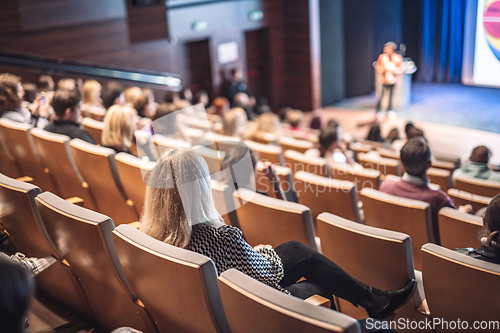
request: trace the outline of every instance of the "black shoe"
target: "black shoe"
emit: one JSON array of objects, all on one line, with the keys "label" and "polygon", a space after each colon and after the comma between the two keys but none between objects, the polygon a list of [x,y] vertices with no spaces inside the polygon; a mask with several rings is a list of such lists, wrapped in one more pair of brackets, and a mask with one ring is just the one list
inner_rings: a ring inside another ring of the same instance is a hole
[{"label": "black shoe", "polygon": [[[374,297],[365,308],[369,316],[376,319],[381,320],[395,314],[394,311],[408,302],[413,295],[416,289],[416,283],[415,279],[412,279],[401,289],[389,291],[384,291],[370,287],[370,291]],[[374,299],[379,299],[379,301],[375,301]]]}]

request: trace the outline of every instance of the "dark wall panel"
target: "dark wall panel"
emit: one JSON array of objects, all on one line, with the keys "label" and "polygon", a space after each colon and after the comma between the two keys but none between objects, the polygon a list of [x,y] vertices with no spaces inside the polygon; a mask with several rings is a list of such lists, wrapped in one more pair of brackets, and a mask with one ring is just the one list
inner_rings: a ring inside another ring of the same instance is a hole
[{"label": "dark wall panel", "polygon": [[382,53],[384,44],[389,41],[394,41],[398,46],[403,42],[402,31],[402,0],[372,0],[373,31],[373,48],[372,57],[374,62],[380,53]]},{"label": "dark wall panel", "polygon": [[321,74],[322,96],[322,106],[330,105],[343,99],[345,94],[344,47],[343,12],[343,0],[320,0],[320,16],[321,38]]}]

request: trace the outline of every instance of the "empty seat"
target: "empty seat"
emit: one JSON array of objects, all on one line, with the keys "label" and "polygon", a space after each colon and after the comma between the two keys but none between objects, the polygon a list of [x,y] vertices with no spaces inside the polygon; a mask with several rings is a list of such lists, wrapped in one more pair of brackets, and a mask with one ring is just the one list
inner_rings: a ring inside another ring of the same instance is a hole
[{"label": "empty seat", "polygon": [[400,160],[400,153],[397,151],[390,149],[379,147],[377,147],[376,150],[379,154],[380,156],[384,158],[388,158],[393,159]]},{"label": "empty seat", "polygon": [[309,149],[313,148],[315,146],[312,142],[304,140],[300,140],[283,136],[282,135],[279,139],[279,143],[283,151],[290,150],[298,151],[300,153],[304,153]]},{"label": "empty seat", "polygon": [[353,151],[356,157],[361,153],[367,153],[371,151],[376,148],[373,145],[359,142],[357,142],[352,144],[351,144],[349,148]]},{"label": "empty seat", "polygon": [[263,161],[268,161],[274,164],[281,165],[284,163],[283,152],[279,146],[263,144],[248,140],[244,141],[244,143],[258,156],[258,160]]},{"label": "empty seat", "polygon": [[438,160],[434,158],[431,164],[432,167],[434,168],[443,169],[449,171],[450,173],[454,173],[453,172],[457,167],[455,162],[451,162]]},{"label": "empty seat", "polygon": [[95,200],[99,212],[112,218],[116,225],[137,221],[139,215],[134,209],[131,202],[127,202],[127,198],[117,172],[115,161],[115,153],[112,149],[96,146],[78,139],[73,139],[70,143],[73,156],[78,169],[88,184],[90,190]]},{"label": "empty seat", "polygon": [[42,163],[34,145],[31,135],[31,126],[27,124],[15,122],[7,119],[0,119],[0,132],[8,150],[20,167],[23,175],[33,178],[33,183],[35,184],[45,191],[50,191],[56,193],[60,193],[51,175]]},{"label": "empty seat", "polygon": [[450,171],[442,169],[432,167],[427,170],[427,176],[429,179],[431,183],[439,185],[441,189],[442,190],[446,192],[451,186],[451,175]]},{"label": "empty seat", "polygon": [[[384,290],[392,290],[402,288],[410,279],[421,278],[420,273],[414,271],[411,238],[405,234],[364,225],[350,221],[329,213],[322,213],[317,220],[317,234],[322,244],[322,253],[338,265],[350,275],[359,280],[373,287]],[[422,285],[416,285],[420,287],[413,296],[413,300],[396,311],[399,318],[415,318],[415,310],[425,298]],[[340,311],[357,319],[367,318],[367,313],[363,308],[354,306],[345,300],[339,299]]]},{"label": "empty seat", "polygon": [[471,193],[476,194],[487,197],[494,197],[500,193],[500,182],[486,180],[465,176],[458,176],[455,180],[454,188],[465,191]]},{"label": "empty seat", "polygon": [[[271,197],[276,198],[276,195],[274,191],[271,183],[267,177],[264,173],[264,164],[260,160],[256,166],[256,174],[255,172],[256,179],[255,183],[257,192],[258,191],[266,193]],[[290,191],[292,187],[291,185],[293,180],[291,169],[289,168],[277,165],[273,165],[273,170],[275,171],[279,178],[282,188],[284,192]]]},{"label": "empty seat", "polygon": [[460,156],[448,154],[441,153],[433,151],[432,154],[434,160],[439,161],[453,163],[455,167],[455,169],[460,167],[461,163],[461,159]]},{"label": "empty seat", "polygon": [[362,222],[358,206],[358,196],[355,184],[349,181],[337,180],[308,173],[303,171],[300,171],[295,174],[295,182],[294,187],[299,198],[300,203],[310,208],[313,220],[320,214],[324,212],[328,212],[353,221]]},{"label": "empty seat", "polygon": [[215,150],[215,145],[211,145],[206,147],[202,146],[195,146],[191,149],[203,157],[207,163],[210,174],[215,174],[221,171],[221,165],[222,161],[226,154],[222,151]]},{"label": "empty seat", "polygon": [[123,270],[130,284],[155,321],[160,332],[230,332],[224,312],[217,283],[217,270],[211,259],[200,254],[173,246],[157,240],[128,225],[122,225],[113,230],[113,235],[118,256],[122,264]]},{"label": "empty seat", "polygon": [[414,256],[414,262],[415,268],[419,270],[421,266],[419,252],[422,245],[431,242],[436,242],[439,236],[438,229],[432,222],[430,207],[428,203],[421,201],[399,197],[371,189],[364,188],[360,193],[360,199],[363,203],[364,216],[366,225],[400,232],[409,235],[412,240],[412,245]]},{"label": "empty seat", "polygon": [[188,142],[193,145],[200,145],[204,144],[204,139],[203,134],[204,136],[204,131],[197,129],[187,127],[183,129],[183,134]]},{"label": "empty seat", "polygon": [[124,326],[133,327],[144,332],[155,332],[156,328],[145,309],[143,304],[137,297],[125,276],[118,258],[112,236],[114,225],[112,220],[106,216],[69,203],[50,193],[43,193],[36,198],[37,205],[46,228],[47,232],[60,252],[64,254],[66,260],[80,282],[99,326],[108,331]]},{"label": "empty seat", "polygon": [[230,225],[235,227],[239,227],[237,216],[235,210],[234,200],[232,195],[234,191],[234,187],[229,185],[223,184],[215,180],[211,179],[212,194],[214,202],[214,205],[219,213],[222,217],[227,225]]},{"label": "empty seat", "polygon": [[474,248],[478,248],[482,246],[481,242],[479,241],[478,234],[483,225],[481,217],[465,213],[459,212],[458,210],[447,207],[443,207],[439,213],[439,224],[441,244],[444,247],[451,249],[470,247]]},{"label": "empty seat", "polygon": [[475,213],[479,210],[488,206],[492,198],[470,193],[465,191],[459,190],[454,188],[450,188],[447,193],[454,202],[457,207],[464,205],[470,204],[473,208],[473,213]]},{"label": "empty seat", "polygon": [[343,332],[356,333],[360,332],[359,324],[352,318],[324,307],[312,305],[298,298],[285,294],[250,277],[234,269],[229,269],[221,274],[218,280],[222,301],[231,332],[235,333],[252,332]]},{"label": "empty seat", "polygon": [[360,153],[358,155],[358,162],[365,168],[377,170],[381,172],[381,174],[386,175],[390,174],[392,175],[401,176],[402,172],[401,171],[401,161],[393,159],[374,156],[368,154]]},{"label": "empty seat", "polygon": [[252,138],[251,137],[251,141],[261,144],[265,145],[272,144],[277,144],[279,136],[277,134],[273,133],[257,133],[259,134],[254,134]]},{"label": "empty seat", "polygon": [[233,148],[239,144],[241,143],[241,139],[238,137],[229,136],[221,135],[209,132],[205,133],[204,138],[205,142],[212,143],[216,145],[217,150],[225,152]]},{"label": "empty seat", "polygon": [[321,176],[328,176],[327,164],[325,159],[321,158],[312,158],[293,150],[287,150],[284,154],[286,164],[284,165],[291,169],[294,174],[299,171],[304,171],[315,174]]},{"label": "empty seat", "polygon": [[81,123],[83,128],[88,131],[91,136],[93,137],[96,144],[99,145],[101,144],[102,133],[104,128],[104,122],[100,121],[90,118],[83,118]]},{"label": "empty seat", "polygon": [[168,137],[162,135],[156,134],[151,137],[151,141],[154,146],[153,152],[156,158],[159,158],[165,150],[172,148],[191,148],[192,146],[191,144],[185,141]]},{"label": "empty seat", "polygon": [[360,168],[356,166],[352,166],[346,163],[336,163],[334,164],[329,164],[330,169],[329,169],[331,176],[335,179],[349,181],[355,183],[358,191],[359,191],[363,188],[368,188],[379,189],[381,182],[381,174],[379,171],[371,169]]},{"label": "empty seat", "polygon": [[33,129],[31,132],[34,144],[38,152],[42,162],[49,170],[59,189],[60,195],[64,198],[79,197],[84,200],[84,207],[89,209],[96,210],[97,206],[93,197],[88,189],[88,185],[83,178],[77,168],[72,155],[70,145],[70,138],[64,135],[56,134],[39,129]]},{"label": "empty seat", "polygon": [[296,240],[316,250],[317,249],[311,212],[308,208],[302,205],[277,199],[262,195],[246,189],[240,189],[234,192],[233,196],[240,227],[246,240],[252,247],[261,244],[269,244],[275,247],[287,241]]},{"label": "empty seat", "polygon": [[1,173],[9,177],[15,178],[22,177],[22,172],[19,166],[12,155],[10,153],[0,133],[0,173]]},{"label": "empty seat", "polygon": [[[474,323],[497,325],[488,327],[483,330],[491,332],[498,330],[498,309],[500,309],[500,265],[469,257],[434,244],[426,244],[422,249],[422,261],[425,293],[431,316],[449,322],[459,320],[468,323],[469,331]],[[457,328],[451,329],[440,325],[436,327],[436,332],[455,332]]]},{"label": "empty seat", "polygon": [[146,185],[143,179],[149,171],[153,169],[156,163],[143,160],[126,153],[120,153],[115,156],[115,160],[118,174],[124,189],[125,193],[135,208],[136,212],[140,215],[143,211],[146,189]]},{"label": "empty seat", "polygon": [[186,120],[186,124],[189,128],[201,130],[204,132],[210,132],[211,130],[211,125],[209,121],[207,120],[202,119],[194,117],[187,117]]},{"label": "empty seat", "polygon": [[63,305],[88,320],[93,321],[93,316],[80,284],[73,274],[72,269],[65,260],[65,253],[56,248],[45,228],[34,200],[41,192],[39,188],[34,185],[15,180],[0,174],[0,229],[8,232],[9,238],[16,250],[30,257],[42,258],[52,256],[58,260],[35,277],[37,290],[58,300]]}]

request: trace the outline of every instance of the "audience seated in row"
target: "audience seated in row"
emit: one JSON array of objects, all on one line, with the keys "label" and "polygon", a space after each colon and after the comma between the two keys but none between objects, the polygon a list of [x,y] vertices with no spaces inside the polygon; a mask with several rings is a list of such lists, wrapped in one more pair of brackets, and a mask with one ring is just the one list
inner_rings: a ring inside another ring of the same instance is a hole
[{"label": "audience seated in row", "polygon": [[496,172],[491,170],[489,166],[489,160],[491,156],[491,151],[485,146],[478,146],[473,149],[468,162],[463,163],[461,167],[453,172],[452,177],[452,181],[454,185],[456,177],[465,176],[473,177],[475,178],[500,182],[500,172]]}]

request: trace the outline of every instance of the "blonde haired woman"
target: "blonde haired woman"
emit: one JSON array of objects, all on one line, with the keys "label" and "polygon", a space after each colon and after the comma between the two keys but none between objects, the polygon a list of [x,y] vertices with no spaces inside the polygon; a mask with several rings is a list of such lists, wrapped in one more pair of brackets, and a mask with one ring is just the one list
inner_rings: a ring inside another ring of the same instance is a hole
[{"label": "blonde haired woman", "polygon": [[83,85],[82,92],[82,103],[81,107],[82,113],[85,117],[91,117],[97,120],[102,120],[106,112],[101,99],[101,84],[94,80],[86,80]]},{"label": "blonde haired woman", "polygon": [[113,105],[108,111],[104,119],[104,127],[101,140],[103,146],[113,149],[118,153],[121,152],[131,153],[129,149],[131,145],[134,132],[136,128],[135,122],[136,112],[133,108],[127,106]]},{"label": "blonde haired woman", "polygon": [[266,143],[276,141],[281,132],[281,126],[279,121],[279,117],[273,113],[264,113],[257,118],[255,128],[247,135],[248,139],[259,142]]},{"label": "blonde haired woman", "polygon": [[[332,294],[364,307],[372,318],[385,318],[410,299],[415,285],[414,280],[408,282],[404,288],[396,291],[383,291],[372,288],[354,279],[327,258],[297,241],[287,242],[273,249],[270,245],[260,245],[253,248],[243,239],[241,231],[237,228],[225,225],[214,205],[212,196],[210,176],[207,164],[201,156],[195,152],[184,148],[166,150],[146,179],[147,188],[144,211],[139,230],[161,241],[205,255],[213,260],[219,274],[231,268],[235,268],[248,275],[274,288],[301,298],[306,298],[318,293],[332,300]],[[305,277],[307,282],[296,283],[301,277]]]},{"label": "blonde haired woman", "polygon": [[245,140],[245,131],[247,123],[247,116],[245,112],[242,108],[232,108],[229,112],[225,113],[222,120],[223,130],[223,135],[228,136],[233,136],[238,137]]}]

